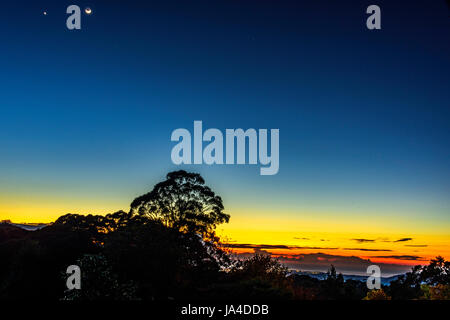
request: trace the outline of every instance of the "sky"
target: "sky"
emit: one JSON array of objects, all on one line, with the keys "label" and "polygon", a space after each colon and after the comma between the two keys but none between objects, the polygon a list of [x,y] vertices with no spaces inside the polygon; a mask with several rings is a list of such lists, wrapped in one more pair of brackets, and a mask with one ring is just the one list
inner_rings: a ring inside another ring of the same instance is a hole
[{"label": "sky", "polygon": [[[381,9],[381,30],[368,30],[366,9],[374,1],[274,1],[238,0],[196,1],[13,1],[2,4],[0,18],[0,218],[20,222],[52,222],[65,213],[104,214],[127,208],[134,198],[148,191],[170,171],[182,169],[201,173],[210,187],[222,197],[231,223],[218,227],[218,232],[237,253],[264,251],[281,258],[293,267],[321,270],[332,262],[346,272],[363,272],[367,260],[385,265],[385,274],[392,274],[439,255],[450,258],[450,79],[450,9],[444,1],[376,1]],[[172,130],[185,127],[192,132],[194,120],[202,120],[204,128],[280,129],[280,170],[275,176],[260,176],[259,165],[173,165],[170,156],[174,143],[170,141]],[[90,15],[82,13],[80,30],[68,30],[66,8],[72,4],[93,9]]]}]

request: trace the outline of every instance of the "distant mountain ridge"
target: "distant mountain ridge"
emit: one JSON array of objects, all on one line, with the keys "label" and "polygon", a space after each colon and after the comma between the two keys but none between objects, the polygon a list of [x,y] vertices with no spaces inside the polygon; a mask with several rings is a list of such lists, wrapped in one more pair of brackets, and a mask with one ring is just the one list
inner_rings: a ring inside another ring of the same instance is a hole
[{"label": "distant mountain ridge", "polygon": [[9,220],[2,220],[4,221],[0,221],[0,225],[8,225],[17,227],[27,231],[35,231],[43,228],[47,226],[49,224],[39,223],[14,223]]},{"label": "distant mountain ridge", "polygon": [[[291,274],[304,275],[309,276],[313,278],[315,278],[319,280],[323,280],[327,279],[328,275],[326,272],[317,272],[299,271],[295,271]],[[350,280],[354,280],[364,282],[366,282],[369,276],[353,275],[349,275],[343,274],[344,281]],[[381,284],[384,285],[390,285],[390,282],[396,280],[400,275],[393,275],[395,276],[385,277],[381,277]]]}]

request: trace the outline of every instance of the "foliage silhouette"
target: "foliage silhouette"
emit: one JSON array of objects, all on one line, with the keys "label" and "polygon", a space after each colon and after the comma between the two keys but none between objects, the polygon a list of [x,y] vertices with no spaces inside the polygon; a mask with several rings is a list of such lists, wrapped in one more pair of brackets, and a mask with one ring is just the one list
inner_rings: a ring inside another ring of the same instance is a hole
[{"label": "foliage silhouette", "polygon": [[209,187],[205,186],[205,181],[198,173],[191,173],[181,170],[168,173],[166,180],[155,185],[152,191],[136,198],[131,204],[131,213],[148,216],[151,220],[159,221],[166,226],[182,231],[197,232],[204,234],[210,234],[215,228],[217,224],[225,223],[229,221],[229,215],[223,212],[224,208],[221,198],[214,193]]},{"label": "foliage silhouette", "polygon": [[[422,290],[424,289],[429,292],[429,288],[433,288],[439,285],[444,286],[450,285],[450,261],[445,261],[443,257],[439,256],[430,261],[429,265],[425,266],[416,266],[412,268],[411,272],[406,273],[405,275],[401,275],[397,280],[391,282],[389,287],[387,289],[388,293],[392,298],[394,300],[418,299],[427,293]],[[425,283],[426,287],[422,287]]]},{"label": "foliage silhouette", "polygon": [[[137,286],[133,281],[120,282],[117,274],[113,271],[111,266],[102,253],[95,255],[84,255],[74,263],[82,269],[81,276],[82,290],[65,290],[62,300],[79,300],[83,301],[98,300],[138,300],[138,297],[136,296]],[[65,273],[61,273],[64,281],[67,276]]]}]

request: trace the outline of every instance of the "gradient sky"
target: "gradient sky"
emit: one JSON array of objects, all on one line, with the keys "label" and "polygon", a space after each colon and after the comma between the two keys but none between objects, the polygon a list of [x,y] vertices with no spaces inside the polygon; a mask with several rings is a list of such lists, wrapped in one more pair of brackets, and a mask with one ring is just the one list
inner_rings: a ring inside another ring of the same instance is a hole
[{"label": "gradient sky", "polygon": [[[171,170],[184,169],[201,173],[211,187],[222,197],[232,221],[218,232],[235,244],[291,246],[287,249],[238,248],[243,252],[265,250],[280,255],[325,254],[348,257],[353,255],[376,262],[410,264],[421,263],[438,254],[450,259],[450,12],[445,1],[311,1],[307,2],[230,0],[216,1],[104,1],[13,1],[3,4],[0,16],[0,219],[10,219],[16,222],[49,222],[68,212],[102,214],[128,208],[134,197],[147,192]],[[280,128],[280,172],[274,176],[259,176],[259,166],[176,166],[172,164],[170,133],[177,128],[192,129],[194,120],[202,120],[204,128]],[[82,15],[82,31],[68,31],[65,26],[65,8],[71,4],[92,8],[93,15]],[[368,31],[365,26],[367,6],[375,3],[382,9],[382,30]]]}]

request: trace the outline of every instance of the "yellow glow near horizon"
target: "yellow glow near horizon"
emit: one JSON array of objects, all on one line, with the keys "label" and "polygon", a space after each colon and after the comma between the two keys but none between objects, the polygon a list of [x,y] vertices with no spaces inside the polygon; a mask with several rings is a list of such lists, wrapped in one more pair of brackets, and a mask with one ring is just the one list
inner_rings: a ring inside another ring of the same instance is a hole
[{"label": "yellow glow near horizon", "polygon": [[119,210],[126,207],[125,203],[111,203],[107,206],[103,205],[101,200],[94,200],[86,201],[82,204],[72,199],[63,198],[57,199],[49,199],[44,197],[40,197],[28,199],[24,197],[17,198],[8,198],[0,196],[1,205],[0,206],[0,220],[10,220],[18,223],[22,222],[33,223],[48,223],[53,222],[59,217],[68,213],[105,215]]},{"label": "yellow glow near horizon", "polygon": [[[373,258],[377,256],[404,255],[419,256],[427,260],[439,255],[450,258],[450,229],[443,225],[433,230],[431,226],[419,221],[411,221],[404,223],[395,220],[387,222],[367,219],[346,219],[338,216],[334,219],[323,219],[319,216],[297,218],[282,216],[270,216],[262,214],[258,219],[254,215],[232,214],[230,223],[219,227],[218,232],[225,242],[254,244],[283,245],[297,247],[312,247],[316,249],[305,248],[289,250],[291,254],[319,252],[335,255],[343,255],[348,256],[353,255],[379,262],[410,264],[416,264],[420,262],[379,258]],[[375,240],[372,242],[358,242],[353,239],[364,239]],[[364,251],[355,249],[368,249],[389,250],[391,251]],[[403,238],[411,238],[413,240],[394,242]],[[269,250],[275,254],[277,250]]]},{"label": "yellow glow near horizon", "polygon": [[[219,225],[217,232],[225,242],[236,243],[279,245],[302,247],[312,247],[317,249],[297,249],[291,250],[291,254],[300,253],[322,252],[327,254],[342,255],[354,255],[365,258],[369,258],[381,255],[416,255],[429,259],[439,255],[450,258],[450,229],[445,224],[433,227],[419,220],[403,221],[392,219],[388,222],[382,219],[377,220],[372,217],[349,217],[336,214],[334,218],[330,218],[330,213],[321,214],[316,212],[308,215],[303,212],[297,214],[284,212],[277,214],[253,210],[244,212],[235,208],[227,211],[231,216],[230,224]],[[67,213],[92,214],[98,214],[103,215],[123,209],[128,210],[126,204],[118,202],[105,207],[100,199],[93,199],[82,205],[71,199],[49,199],[43,198],[27,199],[7,198],[3,197],[0,209],[0,220],[12,220],[13,222],[48,223]],[[346,250],[359,248],[371,249],[389,249],[389,252]],[[374,242],[359,243],[351,239],[374,239]],[[411,242],[392,242],[402,238],[414,238]]]}]

